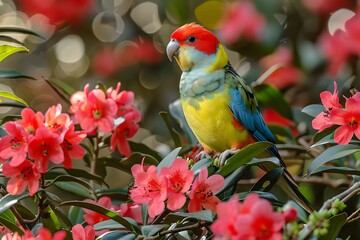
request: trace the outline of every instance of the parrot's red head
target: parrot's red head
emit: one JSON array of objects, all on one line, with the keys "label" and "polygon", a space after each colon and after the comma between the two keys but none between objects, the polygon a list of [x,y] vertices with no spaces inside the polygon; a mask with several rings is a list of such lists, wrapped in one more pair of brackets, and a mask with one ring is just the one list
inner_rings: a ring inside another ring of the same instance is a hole
[{"label": "parrot's red head", "polygon": [[168,56],[171,62],[173,57],[176,59],[180,67],[184,71],[189,71],[195,67],[199,66],[199,65],[203,66],[206,64],[208,65],[215,64],[219,65],[219,61],[221,61],[220,65],[224,66],[227,62],[227,56],[220,42],[216,36],[210,31],[199,25],[195,23],[190,23],[182,26],[172,33],[170,38],[171,38],[166,50]]}]

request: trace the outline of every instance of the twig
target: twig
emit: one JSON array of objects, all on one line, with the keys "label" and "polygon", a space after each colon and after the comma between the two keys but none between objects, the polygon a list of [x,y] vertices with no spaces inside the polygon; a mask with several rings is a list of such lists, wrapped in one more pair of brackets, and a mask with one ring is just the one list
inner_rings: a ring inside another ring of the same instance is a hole
[{"label": "twig", "polygon": [[[347,180],[343,179],[336,180],[332,180],[328,178],[324,177],[318,177],[315,176],[308,178],[294,177],[295,181],[298,183],[311,183],[324,185],[332,188],[347,187],[351,186],[351,182]],[[260,179],[256,178],[252,178],[254,179],[247,179],[241,180],[237,183],[240,185],[253,185]]]},{"label": "twig", "polygon": [[349,223],[353,221],[354,221],[360,217],[360,216],[354,217],[359,214],[360,214],[360,208],[359,208],[354,212],[347,218],[347,222]]}]

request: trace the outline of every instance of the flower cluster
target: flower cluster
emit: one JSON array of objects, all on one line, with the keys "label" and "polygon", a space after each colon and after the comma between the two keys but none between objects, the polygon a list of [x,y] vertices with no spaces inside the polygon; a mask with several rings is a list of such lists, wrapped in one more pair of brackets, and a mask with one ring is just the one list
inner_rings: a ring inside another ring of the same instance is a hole
[{"label": "flower cluster", "polygon": [[148,211],[150,217],[154,217],[162,213],[165,208],[165,202],[167,199],[167,209],[174,211],[180,209],[186,202],[186,194],[191,186],[190,195],[190,200],[188,208],[189,212],[202,210],[201,206],[214,212],[216,211],[216,204],[220,202],[218,198],[214,195],[224,187],[224,178],[217,174],[213,175],[208,178],[208,173],[207,168],[202,169],[193,184],[194,172],[188,169],[188,165],[187,161],[181,158],[176,158],[170,167],[163,167],[160,171],[160,173],[157,172],[156,166],[152,165],[146,167],[139,164],[134,165],[131,170],[134,177],[134,186],[130,191],[130,197],[136,204],[149,204]]},{"label": "flower cluster", "polygon": [[286,221],[284,215],[273,211],[273,208],[269,201],[262,199],[261,200],[257,194],[249,194],[242,204],[239,201],[237,195],[233,196],[228,202],[222,202],[218,204],[217,209],[218,217],[211,226],[211,229],[218,239],[278,239],[278,240],[282,239],[281,231]]},{"label": "flower cluster", "polygon": [[69,111],[74,114],[75,122],[80,124],[80,126],[87,134],[94,135],[98,133],[103,134],[112,133],[111,142],[111,151],[115,151],[116,149],[125,156],[129,156],[131,152],[127,139],[135,135],[139,128],[138,124],[141,120],[141,114],[139,110],[133,106],[134,102],[134,93],[130,91],[120,91],[120,83],[118,83],[116,89],[110,88],[105,92],[100,89],[94,89],[90,91],[88,83],[84,88],[84,91],[79,91],[73,94],[70,100],[72,104]]},{"label": "flower cluster", "polygon": [[62,163],[67,168],[72,167],[71,157],[77,159],[84,157],[85,151],[79,144],[87,135],[81,131],[75,131],[74,124],[71,120],[68,114],[62,113],[62,106],[59,104],[49,108],[45,114],[38,112],[35,113],[32,109],[28,108],[23,109],[21,113],[21,119],[16,121],[10,121],[5,123],[4,127],[8,135],[3,137],[0,141],[0,161],[5,162],[2,167],[3,174],[10,179],[7,185],[7,191],[11,194],[21,194],[28,185],[30,195],[34,195],[39,187],[39,181],[41,174],[47,172],[50,161],[56,164]]},{"label": "flower cluster", "polygon": [[257,11],[252,1],[245,0],[247,1],[238,1],[227,8],[221,23],[221,29],[219,30],[219,34],[223,41],[228,44],[232,44],[236,42],[242,36],[249,40],[257,42],[259,41],[263,32],[265,28],[266,22],[265,18],[262,14]]},{"label": "flower cluster", "polygon": [[[24,235],[22,236],[17,233],[18,232],[13,233],[9,232],[3,235],[4,236],[0,239],[3,240],[36,240],[34,239],[41,240],[64,240],[66,237],[66,232],[61,230],[61,231],[56,232],[53,236],[51,233],[48,229],[44,228],[41,228],[37,230],[36,237],[30,230],[26,230]],[[90,226],[85,227],[85,229],[81,224],[77,224],[72,227],[71,231],[73,240],[94,240],[95,238],[95,233],[94,229]]]},{"label": "flower cluster", "polygon": [[349,98],[345,98],[345,109],[339,102],[338,91],[336,82],[334,82],[334,93],[327,91],[322,92],[320,95],[321,100],[325,108],[325,110],[317,115],[312,121],[312,125],[314,129],[321,131],[334,125],[340,126],[335,130],[334,136],[334,140],[339,144],[348,144],[351,140],[354,135],[360,140],[360,129],[359,125],[360,121],[360,111],[359,107],[360,101],[360,93],[358,92]]},{"label": "flower cluster", "polygon": [[360,51],[358,47],[360,41],[359,34],[360,12],[356,12],[356,14],[345,23],[345,30],[340,29],[336,30],[332,36],[328,32],[324,32],[320,37],[319,41],[321,50],[326,58],[329,62],[328,70],[327,70],[329,74],[336,75],[349,61],[351,56],[360,56]]}]

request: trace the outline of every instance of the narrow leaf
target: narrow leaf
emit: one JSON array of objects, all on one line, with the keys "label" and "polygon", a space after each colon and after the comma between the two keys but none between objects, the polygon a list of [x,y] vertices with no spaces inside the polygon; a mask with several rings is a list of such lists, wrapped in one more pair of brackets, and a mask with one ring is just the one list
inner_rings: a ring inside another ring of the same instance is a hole
[{"label": "narrow leaf", "polygon": [[79,178],[67,175],[61,175],[57,177],[52,181],[51,181],[49,185],[53,184],[57,187],[63,190],[82,196],[86,198],[90,198],[96,200],[96,194],[94,190],[91,185],[87,182]]},{"label": "narrow leaf", "polygon": [[0,217],[0,225],[2,225],[9,229],[12,233],[17,232],[22,236],[24,233],[17,225],[7,219],[6,219],[1,216]]},{"label": "narrow leaf", "polygon": [[152,149],[146,145],[141,143],[137,143],[132,141],[129,141],[130,149],[131,147],[132,152],[137,152],[143,154],[149,155],[153,157],[157,160],[160,161],[162,159],[159,153],[156,151]]},{"label": "narrow leaf", "polygon": [[355,169],[346,167],[342,167],[326,166],[320,166],[318,169],[311,173],[313,174],[326,172],[329,173],[336,173],[343,174],[356,175],[360,176],[360,170]]},{"label": "narrow leaf", "polygon": [[10,208],[21,200],[29,196],[28,192],[25,192],[19,195],[12,195],[8,194],[1,198],[0,201],[0,213],[2,213]]},{"label": "narrow leaf", "polygon": [[356,152],[360,151],[360,147],[356,145],[349,144],[347,145],[336,145],[332,147],[327,149],[323,152],[316,158],[312,161],[307,173],[308,175],[309,176],[313,174],[320,166],[330,161],[338,159],[352,154]]},{"label": "narrow leaf", "polygon": [[282,167],[277,167],[279,168],[275,168],[268,172],[262,177],[258,180],[258,182],[249,190],[252,191],[256,191],[269,192],[276,183],[277,181],[282,175],[284,171],[284,168]]},{"label": "narrow leaf", "polygon": [[166,216],[165,221],[168,223],[173,221],[169,221],[169,218],[173,218],[174,217],[180,220],[191,218],[192,219],[201,220],[209,222],[212,222],[213,220],[213,216],[211,211],[209,210],[202,210],[204,211],[199,211],[190,213],[174,212],[171,213]]},{"label": "narrow leaf", "polygon": [[320,240],[336,240],[339,233],[346,222],[347,218],[347,214],[345,213],[341,213],[341,214],[334,216],[329,219],[330,223],[330,228],[329,226],[327,234],[322,236],[317,239]]},{"label": "narrow leaf", "polygon": [[157,171],[160,172],[161,168],[165,166],[170,167],[175,159],[177,158],[179,153],[181,149],[181,147],[179,147],[175,149],[171,152],[161,161],[157,167]]},{"label": "narrow leaf", "polygon": [[103,184],[107,187],[109,188],[109,185],[100,177],[96,175],[92,174],[87,171],[80,169],[73,169],[75,168],[69,169],[65,168],[64,170],[70,175],[73,176],[83,178],[90,180],[93,180],[99,183],[99,184]]},{"label": "narrow leaf", "polygon": [[128,221],[124,218],[120,216],[117,212],[115,212],[103,207],[96,204],[82,201],[66,201],[59,205],[62,206],[75,206],[91,210],[106,216],[115,221],[119,223],[131,231],[135,231],[139,233],[140,233],[140,229],[136,226],[133,225]]},{"label": "narrow leaf", "polygon": [[26,51],[28,52],[29,51],[26,47],[22,46],[16,46],[4,45],[0,45],[0,62],[4,60],[7,57],[17,52]]},{"label": "narrow leaf", "polygon": [[14,70],[0,70],[0,78],[9,78],[13,79],[18,78],[25,78],[33,80],[34,80],[36,79],[30,76],[25,75],[22,73],[18,71]]},{"label": "narrow leaf", "polygon": [[24,28],[16,27],[6,27],[2,26],[4,27],[0,27],[0,32],[5,33],[20,33],[27,34],[39,37],[43,39],[47,39],[47,38],[40,34],[32,30]]},{"label": "narrow leaf", "polygon": [[168,224],[160,224],[156,225],[149,225],[143,226],[141,227],[142,235],[145,235],[143,236],[147,237],[153,236],[165,228],[169,226]]},{"label": "narrow leaf", "polygon": [[241,166],[247,163],[251,160],[256,156],[268,149],[269,147],[273,146],[273,144],[269,142],[255,142],[257,143],[250,144],[247,146],[243,148],[238,152],[227,160],[226,164],[219,170],[219,174],[225,177],[226,176],[237,169]]},{"label": "narrow leaf", "polygon": [[73,225],[80,224],[85,220],[83,218],[84,212],[80,207],[72,206],[71,206],[68,213],[68,217],[70,221]]},{"label": "narrow leaf", "polygon": [[170,122],[169,116],[167,112],[161,112],[159,113],[166,125],[170,134],[171,135],[173,140],[176,147],[181,147],[181,140],[179,135],[172,126]]},{"label": "narrow leaf", "polygon": [[128,231],[110,231],[103,234],[97,238],[95,239],[98,240],[131,240],[135,240],[136,238],[136,236],[132,233]]},{"label": "narrow leaf", "polygon": [[11,93],[7,92],[0,91],[0,97],[10,99],[15,101],[21,103],[27,107],[28,107],[28,104],[22,99]]},{"label": "narrow leaf", "polygon": [[315,117],[320,113],[325,110],[324,106],[320,104],[313,104],[309,105],[303,108],[301,112],[302,112],[309,115],[313,117]]}]

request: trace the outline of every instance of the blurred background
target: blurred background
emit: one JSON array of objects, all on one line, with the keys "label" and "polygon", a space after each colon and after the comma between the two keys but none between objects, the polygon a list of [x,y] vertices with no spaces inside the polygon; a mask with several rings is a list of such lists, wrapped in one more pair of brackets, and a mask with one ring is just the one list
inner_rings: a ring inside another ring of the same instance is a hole
[{"label": "blurred background", "polygon": [[[159,114],[160,111],[168,111],[169,105],[179,98],[178,87],[181,72],[176,63],[172,63],[166,58],[165,49],[172,32],[185,23],[196,22],[215,32],[226,48],[232,65],[254,88],[266,121],[275,133],[279,143],[298,144],[309,148],[311,138],[315,132],[311,126],[312,118],[300,112],[304,106],[320,102],[319,93],[326,90],[333,91],[334,81],[338,83],[340,95],[350,96],[349,89],[359,87],[360,19],[356,0],[230,0],[226,1],[216,0],[201,1],[196,0],[52,0],[0,0],[0,42],[11,39],[14,45],[24,44],[31,52],[14,54],[0,63],[0,70],[15,70],[33,78],[12,79],[0,77],[0,91],[12,92],[27,101],[32,108],[43,111],[60,102],[65,110],[69,107],[43,79],[54,78],[80,90],[89,82],[92,89],[99,83],[114,87],[121,81],[121,90],[134,91],[137,104],[143,115],[140,130],[133,140],[144,143],[165,155],[174,148],[169,132]],[[342,190],[335,188],[348,186],[349,178],[339,178],[336,186],[313,186],[312,193],[307,195],[311,202],[322,204],[323,200]],[[1,30],[2,27],[16,27],[30,29],[43,37],[18,33],[14,34]],[[19,109],[0,107],[0,117],[19,113]],[[287,158],[301,158],[299,152],[287,152]]]}]

